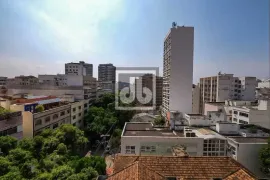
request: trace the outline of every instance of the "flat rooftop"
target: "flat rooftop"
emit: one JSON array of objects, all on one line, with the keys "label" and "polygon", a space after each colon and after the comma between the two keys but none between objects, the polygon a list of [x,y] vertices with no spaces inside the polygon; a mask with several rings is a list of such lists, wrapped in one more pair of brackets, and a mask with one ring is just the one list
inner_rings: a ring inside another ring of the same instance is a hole
[{"label": "flat rooftop", "polygon": [[175,131],[173,131],[167,128],[157,128],[153,127],[151,123],[134,123],[128,122],[130,123],[126,123],[126,125],[123,131],[123,136],[146,136],[165,137],[184,137],[184,136],[183,132]]},{"label": "flat rooftop", "polygon": [[267,143],[268,141],[268,137],[231,137],[229,138],[239,143]]}]

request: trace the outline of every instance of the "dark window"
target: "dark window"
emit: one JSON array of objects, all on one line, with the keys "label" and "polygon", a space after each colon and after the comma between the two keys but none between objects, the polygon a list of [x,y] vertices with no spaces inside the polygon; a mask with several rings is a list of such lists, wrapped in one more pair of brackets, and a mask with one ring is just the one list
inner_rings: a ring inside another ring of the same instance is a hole
[{"label": "dark window", "polygon": [[248,122],[241,120],[239,120],[239,123],[244,124],[248,124]]},{"label": "dark window", "polygon": [[54,114],[53,116],[53,120],[57,119],[58,118],[58,114]]},{"label": "dark window", "polygon": [[53,129],[57,128],[58,127],[58,123],[57,123],[53,125]]},{"label": "dark window", "polygon": [[81,113],[79,113],[79,116],[81,116]]},{"label": "dark window", "polygon": [[74,114],[73,119],[76,119],[76,115],[75,116]]},{"label": "dark window", "polygon": [[67,110],[68,115],[70,112],[70,110]]},{"label": "dark window", "polygon": [[65,115],[65,111],[62,111],[60,114],[60,116],[64,116]]},{"label": "dark window", "polygon": [[246,113],[240,112],[239,115],[241,116],[248,117],[248,114]]},{"label": "dark window", "polygon": [[85,103],[84,106],[85,109],[87,107],[87,103]]},{"label": "dark window", "polygon": [[236,111],[232,112],[235,114],[238,114],[238,112]]},{"label": "dark window", "polygon": [[35,121],[35,126],[40,125],[42,124],[42,120],[40,119],[39,119]]},{"label": "dark window", "polygon": [[80,109],[81,109],[81,106],[77,107]]},{"label": "dark window", "polygon": [[50,116],[49,116],[45,118],[45,123],[51,122],[50,121]]},{"label": "dark window", "polygon": [[77,111],[76,110],[76,108],[73,108],[73,112]]},{"label": "dark window", "polygon": [[71,124],[74,126],[76,126],[76,123]]}]

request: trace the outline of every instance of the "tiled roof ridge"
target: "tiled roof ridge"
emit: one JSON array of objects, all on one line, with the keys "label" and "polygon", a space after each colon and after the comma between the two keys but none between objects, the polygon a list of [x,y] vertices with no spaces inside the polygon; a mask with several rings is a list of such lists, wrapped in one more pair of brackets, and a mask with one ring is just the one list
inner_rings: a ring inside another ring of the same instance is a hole
[{"label": "tiled roof ridge", "polygon": [[116,171],[118,172],[112,172],[114,173],[109,176],[110,177],[111,177],[115,175],[128,168],[134,165],[138,164],[138,161],[136,161],[126,166],[120,170]]},{"label": "tiled roof ridge", "polygon": [[162,177],[166,178],[164,175],[152,169],[147,166],[146,166],[139,161],[136,162],[138,162],[138,166],[142,166],[150,171],[152,171],[152,172],[157,174],[161,176]]},{"label": "tiled roof ridge", "polygon": [[230,174],[224,177],[224,178],[229,176],[230,175],[231,175],[239,171],[240,170],[242,170],[250,176],[254,178],[257,177],[252,173],[245,167],[240,163],[234,159],[232,158],[230,158],[230,161],[233,161],[231,162],[239,166],[239,169],[238,169],[231,173],[228,173]]}]

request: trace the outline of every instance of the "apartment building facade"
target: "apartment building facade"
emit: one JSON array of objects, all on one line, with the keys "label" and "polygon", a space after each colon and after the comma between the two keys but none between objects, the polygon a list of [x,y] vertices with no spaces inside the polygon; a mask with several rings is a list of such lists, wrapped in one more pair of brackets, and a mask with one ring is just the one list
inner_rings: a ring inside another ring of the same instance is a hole
[{"label": "apartment building facade", "polygon": [[207,102],[223,102],[230,99],[232,100],[236,100],[255,101],[255,97],[256,97],[255,91],[257,86],[257,82],[256,77],[234,77],[233,74],[222,74],[220,73],[216,76],[201,78],[200,79],[200,113],[204,113],[204,104]]},{"label": "apartment building facade", "polygon": [[225,108],[229,109],[229,114],[231,122],[239,124],[252,124],[260,126],[267,129],[270,129],[270,100],[259,100],[258,105],[252,105],[251,102],[247,102],[243,101],[244,102],[238,102],[226,101]]},{"label": "apartment building facade", "polygon": [[[136,103],[141,103],[144,105],[151,106],[155,106],[156,109],[159,109],[162,104],[162,96],[163,82],[163,78],[159,76],[155,76],[152,74],[145,74],[136,79],[135,82],[135,86],[136,96],[141,95],[145,94],[149,93],[150,94],[146,96],[151,98],[150,101],[146,100],[148,103],[142,103],[144,101],[142,97],[142,100],[139,102]],[[142,90],[144,89],[142,88],[147,88],[151,91],[150,92]],[[138,96],[137,98],[139,98]],[[156,103],[153,103],[154,102]]]},{"label": "apartment building facade", "polygon": [[83,75],[65,74],[57,74],[55,75],[38,75],[39,83],[43,84],[47,84],[49,85],[62,87],[65,86],[83,86],[83,81],[84,77]]},{"label": "apartment building facade", "polygon": [[93,65],[91,64],[86,63],[83,61],[79,61],[79,63],[75,63],[71,62],[72,63],[66,63],[65,66],[65,74],[82,75],[94,76],[93,75]]},{"label": "apartment building facade", "polygon": [[8,78],[7,81],[7,86],[12,85],[20,85],[24,86],[33,85],[37,85],[39,82],[38,78],[34,76],[26,76],[20,75],[22,76],[15,76],[15,78]]},{"label": "apartment building facade", "polygon": [[164,41],[163,69],[163,91],[162,110],[162,114],[165,118],[170,111],[178,111],[186,113],[192,113],[192,90],[191,92],[193,77],[193,62],[194,40],[194,27],[173,26],[170,30]]},{"label": "apartment building facade", "polygon": [[264,80],[258,83],[258,88],[270,88],[270,79],[266,79],[268,80]]},{"label": "apartment building facade", "polygon": [[37,135],[43,131],[41,130],[48,129],[46,128],[54,129],[58,127],[63,124],[70,124],[71,120],[71,107],[70,103],[65,105],[61,105],[61,106],[46,110],[46,111],[34,113],[27,111],[22,112],[23,130],[23,137],[27,137],[31,138]]},{"label": "apartment building facade", "polygon": [[83,127],[83,121],[85,109],[84,107],[85,105],[85,101],[81,100],[83,101],[79,101],[77,102],[71,103],[71,118],[70,123],[74,126],[79,127],[77,128]]},{"label": "apartment building facade", "polygon": [[2,86],[6,86],[7,84],[7,79],[9,78],[5,77],[0,77],[0,88]]},{"label": "apartment building facade", "polygon": [[116,67],[109,63],[110,64],[99,64],[98,69],[98,81],[102,82],[111,81],[115,83],[116,79]]}]

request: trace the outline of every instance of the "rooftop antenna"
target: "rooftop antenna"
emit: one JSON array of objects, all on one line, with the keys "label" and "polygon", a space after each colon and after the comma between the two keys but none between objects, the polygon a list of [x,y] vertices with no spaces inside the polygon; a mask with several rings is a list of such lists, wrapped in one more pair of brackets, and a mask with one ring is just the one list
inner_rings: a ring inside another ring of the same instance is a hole
[{"label": "rooftop antenna", "polygon": [[172,26],[174,29],[177,25],[177,23],[175,22],[174,23],[173,21]]}]

